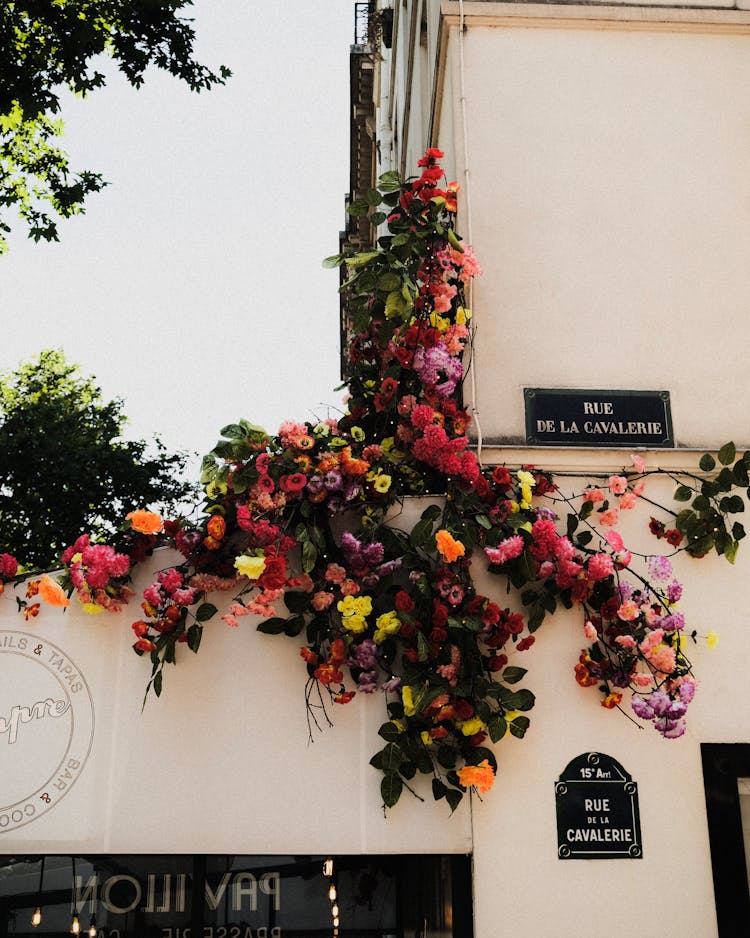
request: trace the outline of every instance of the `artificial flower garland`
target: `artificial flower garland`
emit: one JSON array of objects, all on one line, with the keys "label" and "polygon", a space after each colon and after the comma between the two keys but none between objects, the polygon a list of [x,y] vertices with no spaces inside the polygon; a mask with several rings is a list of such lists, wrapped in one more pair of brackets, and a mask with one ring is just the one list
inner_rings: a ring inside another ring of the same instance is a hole
[{"label": "artificial flower garland", "polygon": [[[382,774],[381,797],[392,808],[418,771],[432,776],[432,794],[455,808],[468,789],[487,792],[494,781],[498,761],[487,743],[525,734],[535,696],[518,685],[527,673],[508,658],[533,646],[536,628],[560,605],[581,608],[586,645],[573,669],[579,685],[599,687],[602,707],[623,710],[628,693],[632,713],[668,738],[681,736],[696,683],[685,649],[688,630],[678,607],[682,589],[665,554],[635,558],[616,529],[620,514],[634,508],[652,471],[636,455],[633,468],[573,496],[562,495],[550,475],[532,467],[481,466],[466,436],[471,418],[460,401],[465,359],[471,336],[465,286],[482,271],[471,250],[454,231],[458,186],[444,183],[440,151],[432,147],[419,162],[420,176],[404,182],[389,172],[350,211],[388,228],[373,251],[329,257],[325,264],[346,267],[348,411],[340,420],[283,424],[275,436],[243,420],[221,430],[222,439],[203,463],[204,504],[200,521],[167,520],[141,509],[129,513],[116,546],[94,544],[83,534],[63,555],[63,575],[30,580],[19,608],[28,619],[38,615],[41,600],[64,607],[73,591],[87,612],[119,609],[131,598],[130,571],[159,544],[169,544],[183,555],[182,564],[159,572],[142,596],[142,617],[133,623],[134,650],[152,662],[148,690],[161,695],[165,664],[176,664],[180,644],[198,652],[204,624],[220,611],[207,597],[218,590],[232,595],[222,621],[237,628],[245,616],[261,617],[259,631],[300,639],[310,724],[317,721],[313,699],[347,705],[357,694],[384,693],[387,717],[378,731],[384,744],[370,761]],[[744,528],[733,517],[745,507],[735,488],[747,487],[750,458],[727,443],[719,452],[720,470],[708,453],[700,462],[701,475],[682,474],[674,498],[691,506],[668,515],[672,525],[652,517],[649,529],[673,551],[702,556],[713,549],[733,561]],[[476,589],[470,565],[481,560],[517,590],[518,604],[505,608]],[[417,523],[403,530],[396,507],[406,495],[435,495]],[[0,585],[20,576],[14,557],[0,554]]]}]

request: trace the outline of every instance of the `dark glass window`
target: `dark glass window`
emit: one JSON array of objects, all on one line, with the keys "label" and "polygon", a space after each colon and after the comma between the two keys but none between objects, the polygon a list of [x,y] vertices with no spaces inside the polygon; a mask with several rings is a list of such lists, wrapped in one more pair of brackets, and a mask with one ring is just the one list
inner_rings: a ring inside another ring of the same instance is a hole
[{"label": "dark glass window", "polygon": [[720,938],[734,938],[738,935],[750,933],[750,897],[746,859],[746,846],[743,834],[742,792],[746,789],[746,781],[750,776],[750,744],[701,744],[705,792],[718,927]]},{"label": "dark glass window", "polygon": [[[417,938],[438,933],[449,938],[472,938],[472,917],[470,859],[463,856],[361,856],[113,855],[81,856],[0,856],[0,936],[68,935],[74,914],[80,920],[80,934],[86,936],[93,920],[98,938],[321,938]],[[34,928],[31,918],[38,907],[41,913],[41,923]]]}]

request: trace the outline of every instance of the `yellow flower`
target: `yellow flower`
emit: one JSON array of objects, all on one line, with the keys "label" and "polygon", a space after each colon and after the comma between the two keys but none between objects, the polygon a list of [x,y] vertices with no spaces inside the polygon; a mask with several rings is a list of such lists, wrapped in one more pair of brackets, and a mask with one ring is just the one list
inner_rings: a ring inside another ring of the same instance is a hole
[{"label": "yellow flower", "polygon": [[521,484],[521,508],[526,509],[531,508],[532,489],[536,483],[533,475],[527,471],[523,470],[519,470],[516,475],[518,480]]},{"label": "yellow flower", "polygon": [[242,555],[235,558],[234,566],[240,574],[254,580],[261,576],[265,568],[266,561],[264,556],[254,556]]},{"label": "yellow flower", "polygon": [[359,616],[368,616],[372,611],[372,600],[370,596],[364,596],[356,597],[351,595],[347,595],[337,603],[337,610],[345,617],[356,615]]},{"label": "yellow flower", "polygon": [[82,609],[85,613],[90,614],[97,614],[103,612],[104,608],[98,604],[93,602],[81,604]]},{"label": "yellow flower", "polygon": [[480,732],[485,729],[485,725],[479,717],[475,717],[466,721],[457,722],[456,726],[459,726],[463,735],[468,736],[472,736]]},{"label": "yellow flower", "polygon": [[471,319],[471,310],[463,307],[458,307],[456,314],[456,323],[460,325],[466,325],[467,321]]},{"label": "yellow flower", "polygon": [[378,492],[382,494],[386,493],[390,488],[392,480],[391,476],[387,474],[379,474],[374,481],[374,489]]},{"label": "yellow flower", "polygon": [[429,319],[432,326],[438,329],[439,332],[443,333],[447,331],[450,325],[450,319],[443,317],[438,313],[433,311],[430,315]]},{"label": "yellow flower", "polygon": [[713,649],[718,642],[719,637],[717,633],[712,630],[706,636],[706,643],[709,649]]},{"label": "yellow flower", "polygon": [[352,439],[357,442],[362,442],[365,438],[365,432],[361,427],[357,426],[353,426],[350,431]]},{"label": "yellow flower", "polygon": [[402,700],[405,716],[410,716],[414,715],[416,711],[413,699],[412,688],[405,684],[402,688]]},{"label": "yellow flower", "polygon": [[356,614],[342,617],[342,624],[349,632],[360,633],[365,631],[367,627],[367,620],[363,617]]},{"label": "yellow flower", "polygon": [[433,740],[428,731],[422,731],[420,735],[423,745],[428,746],[432,745]]},{"label": "yellow flower", "polygon": [[393,610],[378,617],[376,621],[376,625],[377,629],[374,634],[373,639],[376,644],[380,644],[390,635],[396,634],[400,629],[402,624]]}]

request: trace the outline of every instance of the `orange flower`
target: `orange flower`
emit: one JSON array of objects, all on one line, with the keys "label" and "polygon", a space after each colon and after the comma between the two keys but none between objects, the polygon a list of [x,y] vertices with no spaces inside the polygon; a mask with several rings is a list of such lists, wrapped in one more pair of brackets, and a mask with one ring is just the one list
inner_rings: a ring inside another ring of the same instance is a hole
[{"label": "orange flower", "polygon": [[446,196],[445,207],[448,212],[455,213],[457,212],[457,195],[460,188],[459,184],[455,181],[449,183],[447,187]]},{"label": "orange flower", "polygon": [[605,709],[613,709],[619,705],[622,699],[622,694],[618,692],[612,692],[602,699],[601,704]]},{"label": "orange flower", "polygon": [[132,529],[137,532],[147,535],[152,535],[160,533],[163,529],[163,520],[159,514],[142,509],[138,509],[126,515],[126,520],[130,520]]},{"label": "orange flower", "polygon": [[39,588],[40,580],[36,579],[28,582],[26,590],[26,598],[32,598],[38,594]]},{"label": "orange flower", "polygon": [[40,580],[38,594],[43,601],[50,605],[54,606],[65,607],[69,606],[70,601],[62,587],[56,582],[50,578],[47,574],[43,574]]},{"label": "orange flower", "polygon": [[457,772],[459,782],[465,789],[473,786],[483,793],[489,791],[493,784],[495,779],[495,774],[487,759],[485,759],[476,766],[466,766]]},{"label": "orange flower", "polygon": [[23,611],[24,617],[27,622],[31,617],[35,617],[39,614],[40,610],[40,605],[38,602],[24,608]]},{"label": "orange flower", "polygon": [[207,527],[208,535],[219,542],[224,536],[226,532],[226,523],[222,515],[214,514],[208,522]]},{"label": "orange flower", "polygon": [[437,548],[441,555],[443,560],[450,563],[454,561],[465,554],[465,546],[459,541],[455,540],[447,530],[441,529],[435,535]]}]

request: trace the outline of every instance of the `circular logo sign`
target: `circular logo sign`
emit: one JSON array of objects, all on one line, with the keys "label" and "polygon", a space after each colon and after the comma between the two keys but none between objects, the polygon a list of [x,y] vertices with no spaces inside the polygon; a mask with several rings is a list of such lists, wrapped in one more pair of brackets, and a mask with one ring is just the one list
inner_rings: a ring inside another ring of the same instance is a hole
[{"label": "circular logo sign", "polygon": [[94,727],[93,705],[88,686],[80,670],[68,655],[52,642],[24,632],[0,630],[0,834],[32,822],[55,806],[69,791],[81,775],[91,749]]}]

